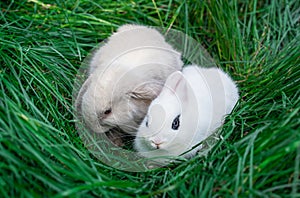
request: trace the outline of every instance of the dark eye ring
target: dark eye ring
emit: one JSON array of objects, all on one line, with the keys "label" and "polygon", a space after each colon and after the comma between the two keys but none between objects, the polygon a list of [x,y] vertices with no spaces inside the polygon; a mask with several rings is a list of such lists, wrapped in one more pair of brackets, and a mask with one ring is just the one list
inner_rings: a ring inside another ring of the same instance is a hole
[{"label": "dark eye ring", "polygon": [[178,130],[178,129],[180,125],[180,119],[179,121],[180,115],[179,115],[176,117],[175,118],[172,123],[172,129],[174,130]]},{"label": "dark eye ring", "polygon": [[111,108],[109,109],[103,112],[105,113],[103,114],[107,115],[111,113],[112,112]]}]

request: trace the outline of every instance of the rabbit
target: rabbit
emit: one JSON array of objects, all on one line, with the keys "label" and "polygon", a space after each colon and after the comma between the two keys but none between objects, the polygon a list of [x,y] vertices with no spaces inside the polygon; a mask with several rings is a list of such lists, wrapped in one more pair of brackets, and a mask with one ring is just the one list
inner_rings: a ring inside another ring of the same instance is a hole
[{"label": "rabbit", "polygon": [[160,92],[168,76],[175,71],[181,70],[183,65],[181,58],[181,54],[173,49],[165,40],[163,36],[156,30],[145,26],[135,25],[122,25],[108,40],[105,45],[99,48],[92,56],[88,70],[88,77],[79,91],[75,102],[75,106],[79,119],[83,120],[89,131],[97,133],[106,133],[112,129],[116,128],[124,132],[124,137],[128,134],[135,135],[137,129],[144,117],[151,102]]},{"label": "rabbit", "polygon": [[176,71],[168,77],[162,90],[156,99],[153,100],[148,109],[147,114],[139,127],[138,131],[134,140],[134,147],[138,154],[147,158],[151,158],[158,161],[171,157],[176,157],[182,154],[181,156],[188,159],[195,155],[201,148],[200,142],[206,139],[223,124],[225,116],[231,113],[239,98],[238,89],[236,85],[230,77],[220,69],[216,68],[201,68],[196,65],[190,65],[183,68],[183,72]]},{"label": "rabbit", "polygon": [[[110,37],[108,39],[107,43],[103,45],[100,49],[95,52],[90,64],[89,74],[91,74],[97,69],[104,70],[108,67],[112,66],[116,58],[119,62],[123,60],[127,63],[125,67],[130,67],[130,62],[135,60],[135,63],[141,64],[150,63],[151,61],[163,64],[167,64],[173,68],[175,67],[177,70],[181,70],[183,65],[181,58],[181,53],[175,51],[171,45],[166,42],[164,37],[156,30],[152,28],[146,26],[130,24],[126,24],[118,28],[117,32]],[[135,52],[129,53],[128,52],[135,50],[133,51]],[[119,59],[121,55],[123,59]],[[132,65],[133,68],[137,65]]]}]

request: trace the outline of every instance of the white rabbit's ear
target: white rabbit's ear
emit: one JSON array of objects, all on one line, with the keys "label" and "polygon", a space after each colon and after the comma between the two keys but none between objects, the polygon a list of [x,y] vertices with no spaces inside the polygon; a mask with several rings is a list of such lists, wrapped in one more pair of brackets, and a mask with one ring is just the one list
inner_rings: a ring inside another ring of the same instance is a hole
[{"label": "white rabbit's ear", "polygon": [[177,71],[173,73],[167,78],[164,89],[166,89],[177,97],[181,100],[186,101],[188,100],[188,85],[187,81],[182,73],[183,72]]},{"label": "white rabbit's ear", "polygon": [[164,85],[156,82],[154,83],[146,83],[142,85],[139,86],[132,91],[128,93],[127,94],[132,98],[138,100],[148,100],[152,101],[153,100],[157,97],[161,90],[163,86]]}]

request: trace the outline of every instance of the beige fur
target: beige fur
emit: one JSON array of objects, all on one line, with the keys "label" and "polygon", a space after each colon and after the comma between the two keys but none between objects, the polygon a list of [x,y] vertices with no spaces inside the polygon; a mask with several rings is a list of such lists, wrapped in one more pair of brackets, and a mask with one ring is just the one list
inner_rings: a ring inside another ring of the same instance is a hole
[{"label": "beige fur", "polygon": [[[151,28],[135,25],[124,25],[108,39],[107,43],[98,50],[93,56],[90,63],[89,76],[77,97],[76,102],[77,113],[82,117],[88,128],[94,132],[99,133],[106,132],[115,127],[121,128],[124,132],[135,134],[137,128],[143,119],[152,100],[159,94],[168,75],[182,68],[181,55],[165,42],[164,37],[157,31]],[[111,113],[107,114],[103,113],[111,108]]]}]

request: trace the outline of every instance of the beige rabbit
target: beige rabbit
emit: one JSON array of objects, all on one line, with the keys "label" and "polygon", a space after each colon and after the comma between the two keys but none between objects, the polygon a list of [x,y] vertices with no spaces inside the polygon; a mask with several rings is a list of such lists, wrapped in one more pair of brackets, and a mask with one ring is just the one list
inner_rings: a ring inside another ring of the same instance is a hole
[{"label": "beige rabbit", "polygon": [[[125,136],[128,134],[135,135],[137,128],[143,119],[151,102],[160,92],[167,77],[173,72],[181,69],[183,64],[180,53],[176,51],[165,41],[163,36],[156,30],[148,27],[136,25],[124,25],[117,30],[108,40],[106,44],[96,51],[91,60],[89,67],[89,76],[81,88],[77,97],[75,104],[77,113],[91,131],[97,133],[104,133],[116,128],[124,131],[115,133],[116,144],[120,145],[119,136]],[[114,136],[114,132],[119,130],[112,130],[112,136]]]}]

